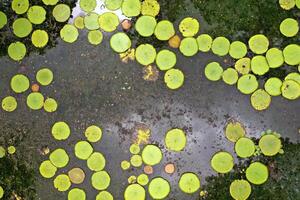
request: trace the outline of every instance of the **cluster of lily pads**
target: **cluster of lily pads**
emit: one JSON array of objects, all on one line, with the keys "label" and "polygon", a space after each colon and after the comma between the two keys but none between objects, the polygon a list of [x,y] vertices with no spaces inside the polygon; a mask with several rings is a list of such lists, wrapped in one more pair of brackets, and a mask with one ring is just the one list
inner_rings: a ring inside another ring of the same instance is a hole
[{"label": "cluster of lily pads", "polygon": [[[261,162],[259,158],[257,158],[258,155],[262,155],[268,157],[277,155],[279,153],[283,153],[282,147],[282,143],[279,134],[270,130],[263,132],[258,142],[258,145],[255,144],[255,141],[245,136],[246,134],[245,130],[242,124],[235,121],[233,121],[228,123],[225,129],[225,135],[228,140],[235,143],[234,149],[237,156],[241,159],[252,158],[251,163],[247,168],[248,169],[242,171],[246,178],[238,179],[233,181],[230,186],[229,190],[232,197],[237,200],[247,200],[251,193],[251,187],[250,183],[256,185],[260,185],[264,183],[268,180],[269,175],[269,171],[267,166]],[[234,157],[228,152],[224,151],[220,151],[213,155],[211,162],[211,166],[213,170],[219,173],[223,174],[228,173],[233,169],[234,165]]]},{"label": "cluster of lily pads", "polygon": [[[11,8],[18,17],[12,19],[15,21],[9,21],[8,17],[5,12],[0,11],[0,30],[5,28],[8,30],[12,30],[12,33],[17,39],[8,46],[7,52],[10,58],[16,61],[19,61],[23,59],[27,52],[27,48],[25,45],[25,41],[27,41],[29,36],[31,37],[31,42],[34,47],[38,49],[46,47],[50,38],[51,39],[52,35],[49,35],[47,31],[41,28],[43,24],[50,18],[49,15],[53,16],[57,23],[65,23],[70,18],[71,12],[69,5],[63,3],[59,3],[59,0],[43,0],[41,5],[35,5],[33,1],[25,0],[12,0],[11,4]],[[52,13],[47,13],[47,10],[51,7]]]},{"label": "cluster of lily pads", "polygon": [[[91,184],[95,189],[100,191],[98,195],[96,196],[96,200],[113,200],[113,196],[107,190],[110,184],[111,180],[110,176],[108,172],[104,170],[106,165],[106,160],[103,154],[99,152],[94,151],[92,144],[100,141],[102,137],[102,131],[100,127],[93,125],[87,128],[84,133],[86,140],[79,141],[75,144],[74,149],[74,153],[76,157],[80,160],[85,160],[87,165],[88,169],[92,171],[93,173],[91,177]],[[49,159],[42,162],[39,169],[40,173],[43,177],[48,179],[52,178],[56,175],[53,181],[54,186],[58,191],[63,192],[68,191],[68,200],[74,200],[79,199],[83,200],[86,199],[86,194],[84,190],[79,188],[78,185],[82,183],[86,176],[84,170],[78,167],[73,168],[69,170],[67,174],[61,173],[57,175],[57,171],[68,166],[69,160],[69,156],[65,149],[58,148],[50,152]],[[59,141],[67,140],[71,133],[70,128],[66,122],[60,121],[55,123],[52,127],[51,131],[53,138]],[[74,187],[70,189],[73,183]]]},{"label": "cluster of lily pads", "polygon": [[[35,83],[31,85],[31,90],[32,90],[28,96],[27,97],[26,103],[29,108],[33,110],[38,110],[42,108],[47,112],[54,112],[56,111],[58,106],[56,100],[52,98],[44,98],[43,94],[39,92],[40,86],[38,85],[45,86],[50,85],[53,80],[53,73],[50,69],[46,68],[41,68],[36,74],[36,79],[38,83]],[[17,74],[12,77],[10,84],[11,88],[16,94],[20,94],[25,92],[29,89],[30,85],[30,81],[28,77],[26,75],[22,74]],[[2,108],[3,110],[8,112],[12,112],[16,109],[18,105],[17,100],[14,96],[8,96],[2,99]]]}]

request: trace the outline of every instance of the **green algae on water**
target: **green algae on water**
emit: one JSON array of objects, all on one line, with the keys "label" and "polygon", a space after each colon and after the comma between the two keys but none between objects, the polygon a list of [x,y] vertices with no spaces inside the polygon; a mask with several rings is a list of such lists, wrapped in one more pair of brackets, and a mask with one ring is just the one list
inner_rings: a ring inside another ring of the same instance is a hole
[{"label": "green algae on water", "polygon": [[69,127],[67,123],[62,121],[58,121],[60,122],[56,122],[52,127],[51,132],[53,137],[57,140],[66,140],[69,136],[71,132]]},{"label": "green algae on water", "polygon": [[234,163],[234,159],[230,153],[224,151],[220,151],[213,155],[213,156],[211,160],[211,166],[216,172],[224,174],[229,172],[233,169]]},{"label": "green algae on water", "polygon": [[245,180],[241,179],[242,180],[234,180],[230,185],[230,194],[233,199],[238,200],[244,200],[248,199],[251,193],[251,186],[249,182]]},{"label": "green algae on water", "polygon": [[267,181],[269,174],[267,166],[263,164],[260,162],[254,162],[249,165],[249,166],[246,170],[246,177],[249,182],[253,184],[258,185],[265,183]]},{"label": "green algae on water", "polygon": [[172,129],[167,132],[165,138],[165,142],[166,146],[169,150],[178,152],[183,150],[185,148],[187,141],[185,132],[183,130],[176,128],[174,129]]},{"label": "green algae on water", "polygon": [[152,166],[159,164],[163,157],[163,155],[160,148],[155,145],[151,144],[145,146],[142,152],[142,159],[145,164]]},{"label": "green algae on water", "polygon": [[169,182],[163,178],[159,177],[155,177],[157,178],[153,178],[150,182],[148,188],[149,193],[152,198],[155,199],[159,200],[160,199],[164,199],[169,195],[171,188]]},{"label": "green algae on water", "polygon": [[187,172],[182,174],[179,180],[178,185],[181,191],[185,193],[190,194],[195,193],[198,189],[199,191],[200,185],[200,181],[198,177],[195,173],[189,172]]},{"label": "green algae on water", "polygon": [[207,64],[205,68],[205,75],[208,80],[213,81],[217,81],[221,79],[222,78],[223,70],[223,69],[219,63],[215,62],[210,62],[212,63]]},{"label": "green algae on water", "polygon": [[184,83],[184,75],[182,71],[178,69],[171,69],[167,71],[164,76],[164,81],[168,88],[172,89],[173,90],[180,88]]}]

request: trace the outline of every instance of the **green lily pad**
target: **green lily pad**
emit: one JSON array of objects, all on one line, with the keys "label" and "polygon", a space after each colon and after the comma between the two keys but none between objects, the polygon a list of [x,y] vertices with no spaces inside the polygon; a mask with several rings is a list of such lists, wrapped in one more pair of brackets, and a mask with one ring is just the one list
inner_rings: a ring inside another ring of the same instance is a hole
[{"label": "green lily pad", "polygon": [[44,110],[47,112],[52,113],[50,112],[54,112],[56,111],[58,106],[56,100],[52,98],[47,98],[44,103]]},{"label": "green lily pad", "polygon": [[250,139],[245,137],[241,137],[243,138],[238,139],[236,143],[235,144],[235,151],[238,156],[242,158],[247,158],[252,156],[255,152],[255,146],[254,142]]},{"label": "green lily pad", "polygon": [[285,80],[282,85],[281,89],[282,95],[283,97],[290,100],[294,100],[300,97],[300,83],[299,85],[296,81],[292,80]]},{"label": "green lily pad", "polygon": [[250,183],[257,185],[259,185],[265,183],[267,181],[269,174],[267,166],[259,162],[254,162],[250,164],[250,165],[246,170],[246,177]]},{"label": "green lily pad", "polygon": [[81,9],[86,12],[88,13],[94,11],[97,5],[97,1],[95,0],[80,0],[79,4]]},{"label": "green lily pad", "polygon": [[99,21],[98,22],[99,16],[97,13],[89,13],[84,17],[84,21],[85,27],[89,30],[95,30],[100,28]]},{"label": "green lily pad", "polygon": [[61,174],[59,175],[54,179],[53,184],[54,182],[54,187],[59,191],[63,192],[68,190],[70,188],[71,184],[71,182],[68,176],[64,174]]},{"label": "green lily pad", "polygon": [[113,196],[110,192],[106,191],[102,191],[96,196],[96,200],[114,200]]},{"label": "green lily pad", "polygon": [[268,134],[263,136],[262,136],[259,141],[259,147],[262,153],[266,156],[274,156],[279,153],[280,150],[282,146],[281,140],[279,138],[272,134]]},{"label": "green lily pad", "polygon": [[32,33],[31,40],[33,45],[38,48],[42,48],[46,46],[48,42],[49,38],[48,33],[46,31],[42,30],[36,30]]},{"label": "green lily pad", "polygon": [[0,158],[1,158],[5,157],[6,153],[6,151],[4,147],[2,146],[0,146]]},{"label": "green lily pad", "polygon": [[158,40],[164,41],[168,40],[173,36],[175,35],[175,30],[173,25],[170,21],[166,20],[161,20],[163,21],[158,22],[155,28],[154,34]]},{"label": "green lily pad", "polygon": [[42,24],[46,19],[46,11],[43,7],[39,6],[32,6],[28,9],[27,14],[27,16],[31,23],[36,24]]},{"label": "green lily pad", "polygon": [[39,171],[41,175],[45,178],[52,178],[55,174],[57,170],[57,168],[52,164],[50,160],[46,160],[42,162],[39,168]]},{"label": "green lily pad", "polygon": [[288,18],[284,20],[283,20],[280,25],[280,31],[284,36],[288,37],[292,37],[296,36],[299,30],[299,25],[297,21],[298,20],[296,20],[292,18]]},{"label": "green lily pad", "polygon": [[150,182],[148,188],[149,193],[152,198],[155,199],[159,200],[160,199],[165,199],[169,194],[171,189],[170,185],[168,181],[160,177],[155,177],[157,178],[153,178]]},{"label": "green lily pad", "polygon": [[239,59],[235,64],[235,66],[234,66],[237,71],[241,74],[244,75],[249,73],[251,68],[251,59],[246,57]]},{"label": "green lily pad", "polygon": [[26,102],[28,107],[33,110],[38,110],[42,108],[44,104],[44,97],[41,93],[37,92],[33,92],[31,93],[27,96],[27,100]]},{"label": "green lily pad", "polygon": [[229,54],[232,58],[237,59],[244,58],[242,57],[246,56],[247,52],[247,47],[243,42],[237,41],[233,41],[235,42],[231,43],[229,51]]},{"label": "green lily pad", "polygon": [[245,180],[234,180],[230,185],[230,193],[232,198],[236,200],[247,200],[249,197],[251,193],[251,186],[249,182]]},{"label": "green lily pad", "polygon": [[107,9],[111,11],[114,11],[120,8],[121,8],[121,7],[123,0],[105,0],[105,2],[104,2]]},{"label": "green lily pad", "polygon": [[290,44],[286,46],[283,51],[283,54],[285,62],[290,65],[296,65],[300,64],[300,46],[296,44]]},{"label": "green lily pad", "polygon": [[146,66],[154,62],[156,57],[156,50],[152,45],[148,44],[140,44],[136,49],[135,54],[137,62],[141,64],[142,65]]},{"label": "green lily pad", "polygon": [[78,188],[75,188],[71,189],[68,193],[68,200],[86,200],[86,195],[84,191],[84,190]]},{"label": "green lily pad", "polygon": [[180,22],[179,26],[179,30],[185,38],[186,37],[191,37],[195,36],[198,32],[200,27],[198,20],[194,18],[190,17],[186,17]]},{"label": "green lily pad", "polygon": [[238,77],[238,72],[233,68],[227,68],[227,69],[223,71],[222,78],[222,79],[225,83],[229,85],[233,85],[237,83],[239,76]]},{"label": "green lily pad", "polygon": [[294,73],[289,73],[285,78],[285,80],[293,80],[297,82],[299,85],[300,83],[300,74],[296,72],[292,72]]},{"label": "green lily pad", "polygon": [[179,180],[179,182],[178,184],[181,191],[185,193],[190,194],[195,193],[198,189],[199,191],[200,185],[200,181],[197,175],[193,173],[189,172],[185,172],[187,173],[182,174]]},{"label": "green lily pad", "polygon": [[98,171],[100,172],[96,172],[92,175],[91,180],[92,185],[95,189],[100,190],[104,190],[108,188],[110,184],[111,179],[109,175],[106,171]]},{"label": "green lily pad", "polygon": [[139,15],[141,11],[141,1],[139,0],[123,0],[122,6],[121,7],[123,14],[127,17],[134,17]]},{"label": "green lily pad", "polygon": [[226,173],[230,172],[233,168],[234,164],[234,159],[230,153],[224,151],[220,151],[213,155],[212,159],[211,160],[211,166],[216,172],[221,173]]},{"label": "green lily pad", "polygon": [[129,146],[131,147],[129,149],[130,153],[135,155],[140,153],[140,148],[138,144],[133,144]]},{"label": "green lily pad", "polygon": [[106,164],[106,160],[104,156],[99,152],[95,152],[93,153],[92,153],[90,157],[87,160],[87,165],[90,170],[95,171],[99,171],[103,170]]},{"label": "green lily pad", "polygon": [[260,55],[256,56],[254,56],[251,61],[251,70],[254,74],[259,75],[263,75],[269,71],[269,66],[267,61],[265,57]]},{"label": "green lily pad", "polygon": [[134,155],[130,158],[130,162],[133,167],[138,167],[142,166],[143,162],[142,157],[139,155]]},{"label": "green lily pad", "polygon": [[16,148],[13,146],[9,146],[7,149],[8,154],[12,155],[13,154],[16,152]]},{"label": "green lily pad", "polygon": [[50,84],[53,80],[53,73],[50,69],[46,68],[42,68],[44,69],[41,69],[37,72],[36,77],[37,80],[41,85],[46,86]]},{"label": "green lily pad", "polygon": [[221,79],[223,73],[223,69],[220,65],[220,64],[216,62],[212,62],[208,64],[207,64],[205,68],[205,75],[207,79],[213,81],[217,81]]},{"label": "green lily pad", "polygon": [[168,88],[172,89],[173,90],[180,88],[184,83],[184,75],[182,71],[178,69],[171,69],[167,71],[164,76],[164,81]]},{"label": "green lily pad", "polygon": [[2,109],[7,112],[13,112],[17,107],[17,102],[15,98],[16,97],[8,96],[6,97],[2,100]]},{"label": "green lily pad", "polygon": [[158,15],[160,10],[160,5],[158,1],[156,0],[144,0],[142,3],[141,11],[142,15],[146,16],[150,16],[154,17]]},{"label": "green lily pad", "polygon": [[57,4],[59,0],[42,0],[45,5],[52,5],[52,6]]},{"label": "green lily pad", "polygon": [[279,3],[282,9],[283,8],[285,10],[289,10],[293,8],[294,8],[296,3],[295,4],[295,0],[279,0]]},{"label": "green lily pad", "polygon": [[127,186],[124,193],[124,200],[145,200],[146,198],[146,194],[145,190],[141,185],[137,184],[132,184],[128,186]]},{"label": "green lily pad", "polygon": [[112,32],[116,29],[119,24],[119,20],[118,16],[114,13],[110,12],[106,12],[99,16],[98,21],[100,28],[106,32]]},{"label": "green lily pad", "polygon": [[135,24],[135,29],[141,36],[145,37],[149,37],[154,34],[155,26],[156,28],[157,23],[155,18],[151,16],[142,16],[138,18]]},{"label": "green lily pad", "polygon": [[283,65],[284,61],[283,53],[280,49],[276,48],[272,48],[268,50],[266,54],[266,58],[270,68],[277,68]]},{"label": "green lily pad", "polygon": [[125,160],[121,162],[121,166],[122,170],[128,170],[129,169],[131,165],[129,161],[128,161]]},{"label": "green lily pad", "polygon": [[258,34],[253,36],[249,39],[248,44],[249,44],[249,48],[252,49],[250,50],[256,54],[261,54],[265,53],[268,49],[269,45],[269,41],[267,37],[261,34]]},{"label": "green lily pad", "polygon": [[127,34],[126,34],[122,32],[118,32],[111,37],[110,41],[110,45],[113,50],[118,53],[122,53],[128,50],[131,46],[131,41]]},{"label": "green lily pad", "polygon": [[147,185],[149,182],[149,180],[148,175],[144,174],[140,174],[137,178],[137,183],[143,186]]},{"label": "green lily pad", "polygon": [[281,92],[282,82],[279,78],[273,77],[270,78],[265,82],[264,87],[266,91],[267,92],[272,96],[277,96],[281,95]]},{"label": "green lily pad", "polygon": [[160,148],[154,145],[150,144],[145,146],[142,152],[142,158],[144,163],[151,166],[159,164],[163,157],[163,155]]},{"label": "green lily pad", "polygon": [[7,17],[5,13],[1,11],[0,12],[0,29],[2,29],[7,23]]},{"label": "green lily pad", "polygon": [[253,108],[259,111],[261,111],[267,109],[270,105],[271,101],[271,97],[266,91],[262,89],[257,89],[251,96],[251,104]]},{"label": "green lily pad", "polygon": [[71,14],[71,10],[69,6],[66,4],[57,4],[54,8],[52,12],[53,17],[54,17],[57,22],[65,22],[69,19]]},{"label": "green lily pad", "polygon": [[211,49],[213,40],[211,36],[207,34],[202,34],[197,37],[197,41],[199,49],[199,51],[206,52],[207,52]]},{"label": "green lily pad", "polygon": [[176,128],[174,129],[172,129],[167,132],[165,138],[165,143],[167,148],[172,151],[178,151],[176,152],[182,151],[185,147],[187,142],[186,135],[183,130]]},{"label": "green lily pad", "polygon": [[25,57],[27,49],[26,51],[26,49],[25,45],[21,42],[14,42],[16,43],[11,43],[8,48],[8,54],[10,58],[16,61],[20,61],[21,60]]},{"label": "green lily pad", "polygon": [[156,63],[159,69],[162,70],[168,70],[174,67],[177,61],[176,54],[170,50],[164,49],[160,51],[159,51],[156,57]]},{"label": "green lily pad", "polygon": [[26,76],[21,74],[16,74],[18,75],[14,75],[11,80],[10,85],[12,89],[15,93],[21,93],[26,91],[29,87],[29,80]]},{"label": "green lily pad", "polygon": [[4,191],[1,185],[0,187],[0,200],[4,195]]},{"label": "green lily pad", "polygon": [[29,6],[29,1],[27,0],[13,0],[11,4],[13,12],[14,10],[16,14],[23,14],[28,10]]},{"label": "green lily pad", "polygon": [[53,136],[56,140],[66,140],[69,136],[71,132],[69,127],[67,123],[62,121],[58,121],[60,122],[56,122],[52,127],[51,132]]},{"label": "green lily pad", "polygon": [[102,137],[102,131],[100,127],[93,125],[91,126],[89,126],[85,131],[85,136],[89,142],[98,142]]},{"label": "green lily pad", "polygon": [[296,0],[295,2],[296,4],[296,6],[299,10],[300,8],[300,0]]},{"label": "green lily pad", "polygon": [[60,148],[59,148],[55,150],[50,154],[49,159],[54,166],[58,168],[62,168],[66,166],[69,162],[69,157],[65,150]]},{"label": "green lily pad", "polygon": [[77,29],[74,25],[68,24],[66,24],[60,31],[60,36],[62,40],[68,43],[72,43],[76,41],[78,38],[79,34]]},{"label": "green lily pad", "polygon": [[32,30],[32,26],[31,22],[28,19],[24,18],[20,18],[16,19],[13,23],[13,32],[17,37],[22,38],[26,37],[30,34]]},{"label": "green lily pad", "polygon": [[86,141],[80,141],[78,142],[77,142],[74,149],[75,155],[78,158],[82,160],[86,160],[90,157],[93,152],[93,147]]},{"label": "green lily pad", "polygon": [[242,93],[245,94],[250,94],[254,92],[258,87],[258,82],[255,76],[251,74],[246,74],[239,78],[237,85],[238,90]]},{"label": "green lily pad", "polygon": [[84,18],[81,16],[77,16],[74,20],[74,26],[78,29],[84,29],[85,25],[84,24]]},{"label": "green lily pad", "polygon": [[94,45],[99,45],[103,40],[103,35],[101,31],[99,30],[91,30],[93,31],[89,31],[88,35],[88,39],[89,43],[93,44]]},{"label": "green lily pad", "polygon": [[188,38],[184,38],[181,42],[179,48],[180,52],[185,56],[189,57],[193,56],[197,54],[198,50],[199,49],[198,44],[196,39],[192,37],[186,37]]},{"label": "green lily pad", "polygon": [[213,53],[219,56],[224,56],[228,54],[230,47],[230,42],[227,38],[223,37],[218,37],[213,40],[212,46],[211,48]]}]

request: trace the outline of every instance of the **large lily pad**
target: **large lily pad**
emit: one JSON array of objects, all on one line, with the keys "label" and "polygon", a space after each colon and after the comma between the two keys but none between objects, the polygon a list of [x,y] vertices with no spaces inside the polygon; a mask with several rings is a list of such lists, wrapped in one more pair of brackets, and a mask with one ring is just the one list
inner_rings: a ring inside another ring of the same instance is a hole
[{"label": "large lily pad", "polygon": [[200,25],[199,24],[198,20],[194,18],[190,17],[187,17],[185,18],[181,21],[179,25],[179,29],[183,36],[186,37],[192,37],[196,35],[198,33]]}]

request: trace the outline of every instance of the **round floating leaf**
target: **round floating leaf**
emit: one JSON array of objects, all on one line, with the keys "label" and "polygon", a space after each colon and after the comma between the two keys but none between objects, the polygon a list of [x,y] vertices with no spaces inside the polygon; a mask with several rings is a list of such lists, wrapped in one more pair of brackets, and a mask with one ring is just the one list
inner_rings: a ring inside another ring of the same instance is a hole
[{"label": "round floating leaf", "polygon": [[255,76],[251,74],[246,74],[239,78],[237,85],[238,90],[242,93],[245,94],[250,94],[254,92],[258,87],[258,82]]},{"label": "round floating leaf", "polygon": [[93,126],[89,126],[85,131],[85,136],[89,142],[97,142],[101,139],[102,135],[102,131],[98,126],[92,125]]},{"label": "round floating leaf", "polygon": [[288,19],[283,20],[280,25],[280,31],[284,36],[288,37],[292,37],[296,36],[299,30],[299,26],[297,20],[290,18],[286,18]]},{"label": "round floating leaf", "polygon": [[64,192],[62,191],[67,191],[70,187],[71,186],[71,182],[68,176],[64,174],[61,174],[59,175],[55,178],[53,182],[54,182],[54,187],[59,191]]},{"label": "round floating leaf", "polygon": [[267,180],[269,175],[267,166],[259,162],[254,162],[250,164],[250,165],[246,170],[246,177],[250,183],[257,185],[259,185],[265,183]]},{"label": "round floating leaf", "polygon": [[43,7],[39,6],[32,6],[28,9],[27,14],[27,16],[31,23],[36,24],[42,24],[46,19],[46,11]]},{"label": "round floating leaf", "polygon": [[269,66],[265,57],[260,55],[256,56],[254,56],[251,61],[251,69],[253,73],[259,75],[263,75],[269,71]]},{"label": "round floating leaf", "polygon": [[211,48],[213,40],[211,36],[207,34],[202,34],[197,37],[197,41],[199,49],[199,51],[206,52],[208,52]]},{"label": "round floating leaf", "polygon": [[164,50],[159,51],[156,57],[156,63],[159,69],[162,70],[168,70],[174,67],[177,61],[176,54],[173,52],[169,50],[164,49]]},{"label": "round floating leaf", "polygon": [[260,111],[264,110],[268,108],[271,102],[271,97],[266,91],[262,89],[257,89],[251,96],[251,104],[253,108],[259,111]]},{"label": "round floating leaf", "polygon": [[4,195],[4,191],[1,185],[0,187],[0,200]]},{"label": "round floating leaf", "polygon": [[247,53],[247,47],[243,42],[237,41],[233,41],[235,42],[231,43],[229,51],[229,54],[232,58],[237,59],[243,58]]},{"label": "round floating leaf", "polygon": [[220,64],[216,62],[212,62],[208,64],[207,64],[205,68],[205,75],[207,79],[213,81],[217,81],[221,79],[223,73],[223,69],[220,65]]},{"label": "round floating leaf", "polygon": [[197,175],[193,173],[189,172],[182,174],[179,180],[179,187],[184,193],[191,194],[196,192],[200,187],[200,181]]},{"label": "round floating leaf", "polygon": [[84,190],[78,188],[75,188],[71,189],[68,193],[68,200],[84,200],[86,199],[86,195],[84,191]]},{"label": "round floating leaf", "polygon": [[14,10],[15,12],[15,13],[19,14],[23,14],[28,10],[29,6],[29,1],[27,0],[13,0],[11,4],[13,12]]},{"label": "round floating leaf", "polygon": [[234,68],[235,66],[235,68],[239,73],[244,75],[249,73],[250,71],[251,62],[250,58],[244,57],[246,58],[242,58],[240,59],[236,62]]},{"label": "round floating leaf", "polygon": [[264,85],[264,87],[266,91],[267,92],[272,96],[279,96],[281,94],[281,90],[282,82],[279,78],[273,77],[272,77],[268,79]]},{"label": "round floating leaf", "polygon": [[28,19],[24,18],[20,18],[16,19],[13,23],[13,32],[17,37],[22,38],[26,37],[30,34],[32,30],[32,26],[31,22]]},{"label": "round floating leaf", "polygon": [[169,150],[176,151],[178,152],[183,150],[185,148],[186,144],[187,141],[186,136],[183,130],[176,128],[177,129],[172,129],[167,132],[165,138],[165,142],[166,146]]},{"label": "round floating leaf", "polygon": [[16,148],[13,146],[9,146],[7,149],[8,154],[12,154],[11,155],[15,153],[16,152]]},{"label": "round floating leaf", "polygon": [[137,178],[137,183],[143,186],[147,185],[149,181],[148,175],[144,174],[140,174]]},{"label": "round floating leaf", "polygon": [[17,102],[15,98],[16,97],[9,96],[5,97],[2,101],[2,109],[6,111],[7,112],[13,112],[17,107]]},{"label": "round floating leaf", "polygon": [[144,0],[142,3],[141,11],[142,15],[147,16],[152,16],[154,17],[158,15],[160,10],[160,6],[157,0]]},{"label": "round floating leaf", "polygon": [[33,45],[38,48],[42,48],[46,46],[48,42],[49,39],[48,34],[46,31],[42,30],[36,30],[32,33],[31,40]]},{"label": "round floating leaf", "polygon": [[269,41],[267,37],[261,34],[256,34],[258,35],[255,35],[250,38],[248,44],[249,42],[249,47],[251,50],[253,52],[257,54],[261,54],[265,53],[268,49],[269,45]]},{"label": "round floating leaf", "polygon": [[155,28],[157,24],[156,19],[154,17],[150,16],[142,16],[138,18],[135,24],[135,28],[136,30],[141,36],[146,37],[151,37],[149,36],[153,35]]},{"label": "round floating leaf", "polygon": [[74,150],[76,157],[82,160],[87,160],[93,152],[93,147],[86,141],[80,141],[76,143]]},{"label": "round floating leaf", "polygon": [[52,12],[53,16],[57,22],[65,22],[70,18],[71,12],[70,7],[66,4],[59,4],[55,6]]},{"label": "round floating leaf", "polygon": [[2,29],[7,23],[7,17],[5,13],[1,11],[0,12],[0,29]]},{"label": "round floating leaf", "polygon": [[127,17],[134,17],[139,15],[141,11],[141,4],[140,0],[123,0],[122,6],[121,7],[123,14]]},{"label": "round floating leaf", "polygon": [[11,80],[10,85],[13,91],[17,93],[21,93],[26,91],[29,87],[29,80],[26,76],[21,74],[16,74],[18,75],[14,75]]},{"label": "round floating leaf", "polygon": [[122,170],[128,170],[129,169],[131,165],[129,161],[128,161],[125,160],[121,162],[121,166]]},{"label": "round floating leaf", "polygon": [[98,152],[94,152],[87,160],[87,165],[90,170],[95,171],[99,171],[103,170],[106,164],[106,162],[105,158],[102,154]]},{"label": "round floating leaf", "polygon": [[45,86],[50,84],[53,80],[53,73],[50,69],[46,68],[42,68],[44,69],[41,69],[37,72],[36,77],[37,80],[41,85]]},{"label": "round floating leaf", "polygon": [[211,166],[216,172],[221,173],[227,173],[231,171],[234,165],[234,159],[230,153],[221,151],[215,154],[214,155],[211,160]]},{"label": "round floating leaf", "polygon": [[131,46],[131,41],[129,37],[125,33],[121,32],[120,32],[113,35],[110,40],[110,45],[112,49],[118,53],[122,53],[128,50]]},{"label": "round floating leaf", "polygon": [[50,160],[52,164],[58,168],[62,168],[66,166],[67,166],[67,165],[69,161],[69,157],[65,150],[60,148],[59,148],[55,150],[50,154],[49,159]]},{"label": "round floating leaf", "polygon": [[245,180],[235,180],[231,183],[230,188],[230,193],[233,199],[238,200],[247,200],[251,193],[251,186],[249,182]]},{"label": "round floating leaf", "polygon": [[116,29],[119,24],[119,20],[118,16],[114,13],[110,12],[106,12],[99,16],[98,21],[100,28],[106,32],[112,32]]},{"label": "round floating leaf", "polygon": [[156,50],[152,45],[148,44],[140,44],[136,49],[135,54],[137,62],[138,62],[143,65],[146,66],[154,62],[156,57]]},{"label": "round floating leaf", "polygon": [[125,189],[124,196],[124,200],[145,200],[146,198],[146,193],[144,188],[138,184],[132,184],[126,187],[128,188]]},{"label": "round floating leaf", "polygon": [[158,22],[155,28],[155,29],[154,33],[157,39],[163,41],[169,40],[171,37],[175,35],[175,30],[173,25],[170,21],[166,20],[161,20],[163,21]]},{"label": "round floating leaf", "polygon": [[255,150],[255,146],[254,142],[250,139],[245,137],[243,137],[239,139],[238,140],[235,144],[235,151],[238,156],[242,158],[246,158],[250,157],[254,154]]},{"label": "round floating leaf", "polygon": [[179,48],[180,52],[185,56],[189,57],[193,56],[197,53],[199,48],[198,45],[197,41],[196,39],[191,37],[186,37],[188,38],[184,38],[181,42]]},{"label": "round floating leaf", "polygon": [[265,156],[273,156],[277,154],[280,150],[282,146],[281,140],[279,138],[272,134],[268,134],[263,136],[262,136],[259,141],[259,147],[262,152]]},{"label": "round floating leaf", "polygon": [[159,164],[163,157],[163,155],[159,147],[158,147],[154,145],[150,144],[145,146],[142,152],[142,159],[145,164],[152,166],[158,164]]},{"label": "round floating leaf", "polygon": [[172,89],[173,90],[180,88],[184,83],[184,76],[183,72],[178,69],[171,69],[167,71],[164,76],[164,81],[168,88]]},{"label": "round floating leaf", "polygon": [[131,145],[129,151],[130,149],[130,153],[136,155],[134,154],[139,154],[140,152],[140,148],[138,144],[133,144]]},{"label": "round floating leaf", "polygon": [[84,21],[85,27],[89,30],[95,30],[100,28],[99,21],[98,22],[99,16],[97,13],[89,13],[84,17]]},{"label": "round floating leaf", "polygon": [[177,35],[175,35],[169,39],[168,43],[171,48],[179,48],[181,42],[181,38]]},{"label": "round floating leaf", "polygon": [[47,98],[44,103],[44,110],[47,112],[52,113],[50,112],[54,112],[56,111],[58,106],[56,100],[52,98]]},{"label": "round floating leaf", "polygon": [[170,191],[170,185],[168,181],[160,177],[156,177],[158,178],[153,178],[150,182],[148,188],[149,193],[152,198],[155,199],[159,200],[160,199],[164,199],[169,195]]},{"label": "round floating leaf", "polygon": [[130,160],[131,165],[134,167],[140,167],[142,165],[143,161],[141,156],[139,155],[133,155]]},{"label": "round floating leaf", "polygon": [[74,26],[70,24],[66,24],[60,31],[60,36],[62,40],[66,42],[71,43],[75,42],[77,39],[79,34],[77,28]]},{"label": "round floating leaf", "polygon": [[92,185],[95,189],[100,190],[104,190],[108,188],[110,184],[111,179],[109,175],[106,171],[98,171],[100,172],[96,172],[92,175],[91,180]]},{"label": "round floating leaf", "polygon": [[281,89],[282,95],[283,97],[290,100],[294,100],[300,97],[300,83],[299,85],[296,81],[292,80],[285,80],[282,85]]},{"label": "round floating leaf", "polygon": [[112,194],[107,191],[102,191],[96,196],[96,200],[114,200],[113,196],[112,195]]},{"label": "round floating leaf", "polygon": [[42,0],[45,5],[56,5],[57,4],[59,0]]},{"label": "round floating leaf", "polygon": [[229,85],[233,85],[237,83],[238,79],[239,78],[238,73],[235,69],[231,68],[227,68],[227,69],[223,71],[222,78],[225,83]]},{"label": "round floating leaf", "polygon": [[74,26],[78,29],[84,29],[85,25],[84,27],[84,18],[81,16],[77,16],[74,20]]},{"label": "round floating leaf", "polygon": [[300,8],[300,0],[296,0],[295,2],[296,4],[296,6],[299,10]]},{"label": "round floating leaf", "polygon": [[69,127],[68,124],[62,121],[58,122],[56,122],[52,127],[51,132],[53,136],[56,140],[65,140],[69,137],[70,133],[71,132]]},{"label": "round floating leaf", "polygon": [[113,11],[118,9],[121,8],[121,7],[123,0],[105,0],[105,5],[107,9]]},{"label": "round floating leaf", "polygon": [[89,43],[94,44],[92,45],[97,45],[101,43],[103,39],[103,35],[101,31],[97,30],[91,30],[93,31],[89,31],[88,35],[88,39]]},{"label": "round floating leaf", "polygon": [[219,56],[226,56],[224,55],[228,54],[230,47],[230,42],[227,38],[223,37],[218,37],[213,40],[212,46],[211,48],[213,53]]},{"label": "round floating leaf", "polygon": [[190,17],[187,17],[185,18],[181,21],[179,25],[179,29],[183,36],[186,37],[192,37],[196,35],[198,33],[200,25],[199,24],[198,20],[194,18]]},{"label": "round floating leaf", "polygon": [[266,58],[270,68],[277,68],[283,65],[284,61],[284,59],[282,51],[277,48],[272,48],[268,50],[266,54]]},{"label": "round floating leaf", "polygon": [[40,166],[39,169],[40,174],[45,178],[52,178],[55,174],[57,170],[57,168],[49,161],[51,160],[45,160],[47,161],[43,161]]},{"label": "round floating leaf", "polygon": [[80,0],[79,4],[81,9],[84,11],[88,13],[91,12],[96,8],[97,4],[96,0]]},{"label": "round floating leaf", "polygon": [[295,4],[295,0],[279,0],[279,3],[282,9],[283,8],[285,10],[289,10],[293,8],[294,8],[296,3]]},{"label": "round floating leaf", "polygon": [[5,157],[6,151],[4,147],[2,146],[0,146],[0,158],[1,158]]},{"label": "round floating leaf", "polygon": [[21,42],[14,42],[16,43],[11,43],[8,48],[8,54],[10,58],[16,61],[20,61],[21,60],[25,57],[26,53],[26,49],[25,45]]},{"label": "round floating leaf", "polygon": [[292,65],[296,65],[300,64],[300,46],[296,44],[290,44],[284,48],[283,53],[284,59],[287,64]]},{"label": "round floating leaf", "polygon": [[80,184],[84,181],[85,177],[85,175],[84,171],[80,168],[75,168],[71,169],[68,173],[68,177],[69,176],[71,182],[75,184]]},{"label": "round floating leaf", "polygon": [[26,102],[28,107],[33,110],[38,110],[42,108],[44,104],[44,97],[41,93],[37,92],[33,92],[31,93],[27,96],[27,100]]},{"label": "round floating leaf", "polygon": [[292,72],[294,73],[289,73],[285,78],[285,80],[293,80],[300,84],[300,74],[296,72]]}]

